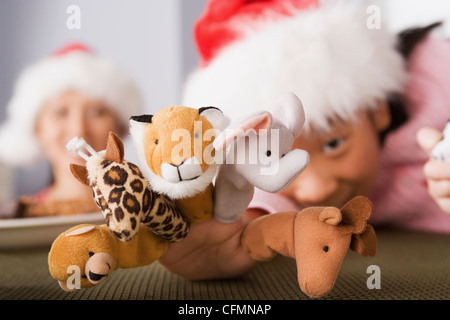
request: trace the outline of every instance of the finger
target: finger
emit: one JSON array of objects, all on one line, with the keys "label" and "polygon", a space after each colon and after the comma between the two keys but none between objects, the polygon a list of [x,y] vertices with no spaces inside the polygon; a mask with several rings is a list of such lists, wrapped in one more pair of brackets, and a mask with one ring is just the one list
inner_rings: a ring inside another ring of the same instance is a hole
[{"label": "finger", "polygon": [[432,197],[436,199],[446,198],[450,198],[450,180],[429,180],[428,182],[428,186],[429,192]]},{"label": "finger", "polygon": [[450,179],[450,162],[444,162],[433,160],[429,160],[424,166],[424,173],[427,179],[439,180],[446,179]]},{"label": "finger", "polygon": [[438,205],[445,213],[450,214],[450,198],[440,198],[442,199],[437,199],[436,202]]},{"label": "finger", "polygon": [[427,152],[430,153],[437,143],[441,140],[443,136],[441,132],[433,128],[428,127],[424,127],[417,132],[416,139],[420,147]]}]

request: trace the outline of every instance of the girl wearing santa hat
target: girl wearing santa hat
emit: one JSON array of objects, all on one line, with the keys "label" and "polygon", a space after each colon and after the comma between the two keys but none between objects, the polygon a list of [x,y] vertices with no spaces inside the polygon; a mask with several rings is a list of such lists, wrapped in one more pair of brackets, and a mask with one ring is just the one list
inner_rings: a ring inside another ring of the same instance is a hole
[{"label": "girl wearing santa hat", "polygon": [[74,153],[67,151],[65,146],[70,139],[76,136],[82,138],[97,151],[106,148],[107,134],[112,131],[124,137],[127,132],[129,116],[140,112],[142,105],[140,94],[136,85],[129,76],[114,63],[93,53],[83,44],[76,43],[67,45],[48,57],[24,69],[17,80],[12,97],[7,106],[7,118],[0,128],[0,161],[13,166],[28,165],[45,158],[50,162],[52,173],[51,184],[36,194],[20,197],[17,216],[63,215],[99,211],[94,202],[91,189],[79,183],[72,175],[69,168],[70,163],[82,163],[82,159]]},{"label": "girl wearing santa hat", "polygon": [[[368,29],[366,9],[360,1],[336,1],[320,3],[316,0],[209,0],[204,13],[195,25],[195,37],[202,61],[185,84],[184,105],[215,105],[230,117],[237,118],[270,107],[281,93],[293,92],[302,100],[306,115],[306,126],[293,147],[309,151],[310,164],[282,194],[271,194],[256,190],[254,198],[243,218],[233,223],[225,224],[213,219],[193,225],[187,239],[170,245],[167,254],[158,261],[169,270],[189,279],[229,278],[239,276],[251,270],[257,263],[248,256],[241,244],[241,235],[249,221],[268,213],[296,210],[313,205],[340,206],[355,195],[366,195],[373,201],[374,209],[370,223],[374,225],[388,225],[413,230],[450,233],[450,188],[450,164],[431,159],[428,152],[442,136],[441,132],[450,116],[450,43],[427,36],[436,25],[404,32],[399,37],[386,31],[386,25],[378,29]],[[278,233],[279,241],[290,243],[293,234]]]},{"label": "girl wearing santa hat", "polygon": [[257,193],[251,207],[260,213],[281,211],[319,205],[341,206],[356,195],[367,195],[373,202],[375,209],[371,223],[415,230],[450,233],[450,196],[450,164],[429,160],[429,153],[442,136],[440,132],[450,118],[450,42],[429,36],[429,32],[439,24],[407,31],[397,35],[388,32],[383,20],[380,29],[370,28],[367,23],[369,16],[364,2],[342,1],[290,0],[252,1],[234,0],[230,1],[210,0],[204,13],[196,23],[195,37],[201,58],[201,64],[188,79],[185,88],[184,104],[189,105],[215,105],[232,117],[240,117],[250,112],[265,109],[282,93],[293,92],[302,100],[307,119],[306,127],[293,146],[310,152],[310,164],[300,176],[280,195]]}]

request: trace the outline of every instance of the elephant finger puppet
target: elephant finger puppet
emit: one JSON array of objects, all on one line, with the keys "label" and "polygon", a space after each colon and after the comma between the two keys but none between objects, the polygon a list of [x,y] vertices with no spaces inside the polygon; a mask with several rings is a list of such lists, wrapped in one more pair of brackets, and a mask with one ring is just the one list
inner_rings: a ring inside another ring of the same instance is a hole
[{"label": "elephant finger puppet", "polygon": [[376,235],[374,229],[366,223],[372,212],[372,205],[368,199],[361,195],[352,199],[340,209],[333,207],[311,207],[298,212],[286,212],[263,216],[251,222],[244,231],[241,242],[243,247],[252,258],[259,261],[271,260],[278,253],[295,259],[297,266],[297,275],[300,288],[307,296],[314,298],[322,297],[330,292],[333,288],[345,256],[349,248],[364,256],[374,256],[376,252]]},{"label": "elephant finger puppet", "polygon": [[216,175],[218,166],[215,160],[215,151],[212,144],[218,131],[226,127],[229,119],[218,109],[214,107],[205,107],[198,109],[181,106],[171,106],[160,110],[153,115],[133,116],[130,121],[130,131],[134,141],[137,152],[139,167],[153,190],[172,199],[183,215],[193,223],[198,223],[213,217],[213,179]]},{"label": "elephant finger puppet", "polygon": [[74,226],[58,236],[54,241],[48,256],[49,270],[52,277],[57,280],[61,288],[66,291],[72,291],[82,288],[89,288],[101,283],[115,270],[119,268],[132,268],[150,264],[157,260],[166,252],[169,242],[154,234],[150,229],[143,227],[133,239],[127,242],[120,241],[106,225],[86,225]]},{"label": "elephant finger puppet", "polygon": [[215,183],[215,200],[214,215],[217,220],[226,223],[234,222],[240,218],[249,204],[254,194],[254,187],[273,193],[282,191],[302,172],[309,162],[309,156],[306,151],[298,149],[291,150],[295,139],[300,134],[305,121],[305,115],[301,101],[295,94],[289,93],[279,97],[271,111],[264,111],[249,115],[232,124],[218,136],[214,143],[217,154],[222,154],[224,163],[220,167]]},{"label": "elephant finger puppet", "polygon": [[[189,222],[179,211],[173,202],[165,196],[153,191],[137,166],[130,162],[124,160],[124,149],[122,140],[112,132],[109,134],[106,151],[97,152],[87,145],[83,139],[74,138],[67,145],[67,149],[77,152],[86,160],[86,166],[73,164],[69,165],[73,174],[80,182],[92,187],[95,201],[102,211],[107,225],[121,241],[130,241],[138,232],[140,223],[165,239],[172,241],[177,241],[187,236],[189,228]],[[90,157],[84,151],[90,152]]]}]

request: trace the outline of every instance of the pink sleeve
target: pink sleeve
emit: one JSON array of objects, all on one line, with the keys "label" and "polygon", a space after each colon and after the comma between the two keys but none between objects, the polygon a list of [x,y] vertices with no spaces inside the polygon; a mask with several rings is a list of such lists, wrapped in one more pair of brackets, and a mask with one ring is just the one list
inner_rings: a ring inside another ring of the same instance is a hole
[{"label": "pink sleeve", "polygon": [[269,193],[256,188],[255,189],[254,197],[248,207],[250,209],[257,209],[265,211],[270,214],[278,212],[289,211],[296,211],[300,210],[298,206],[291,200],[284,196],[278,193]]}]

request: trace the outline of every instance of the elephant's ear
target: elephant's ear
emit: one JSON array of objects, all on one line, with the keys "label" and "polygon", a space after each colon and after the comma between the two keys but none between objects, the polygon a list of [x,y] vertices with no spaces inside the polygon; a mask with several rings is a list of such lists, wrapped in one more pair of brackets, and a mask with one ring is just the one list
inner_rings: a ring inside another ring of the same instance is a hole
[{"label": "elephant's ear", "polygon": [[236,140],[242,137],[247,135],[251,132],[258,134],[261,130],[265,130],[266,133],[271,128],[272,124],[272,117],[270,113],[266,111],[262,111],[254,114],[249,115],[239,120],[233,124],[225,130],[214,140],[213,145],[216,150],[224,150]]}]

